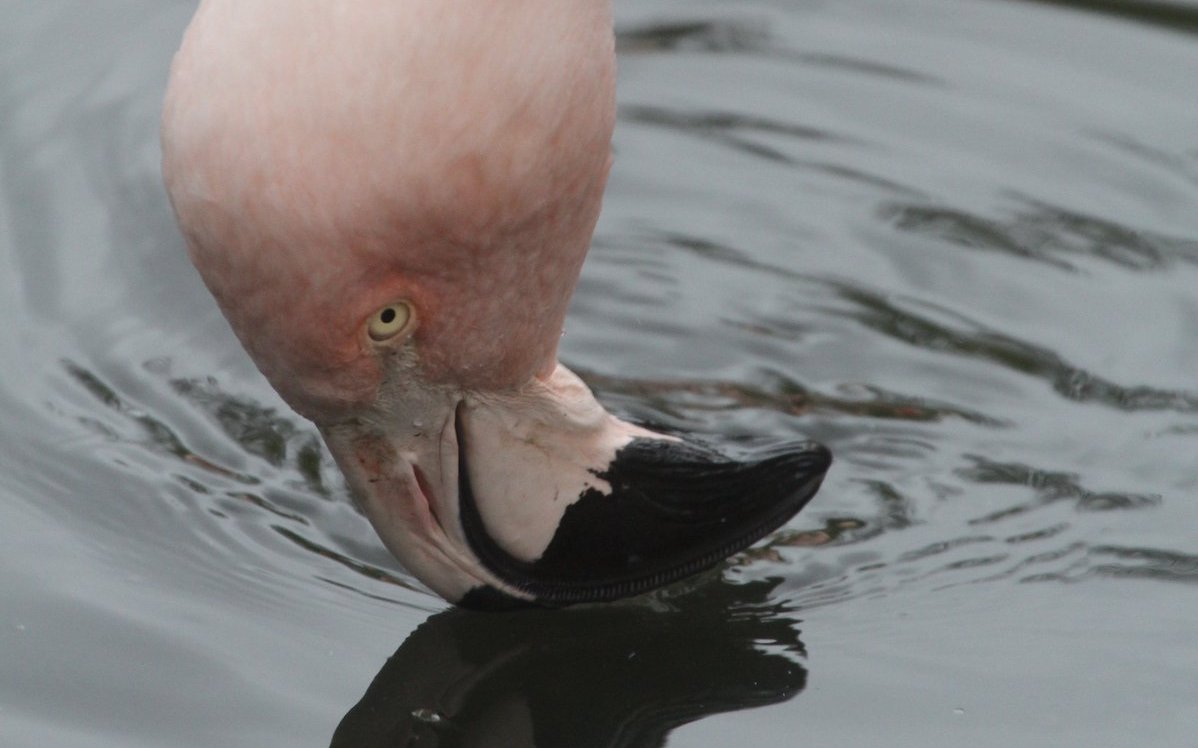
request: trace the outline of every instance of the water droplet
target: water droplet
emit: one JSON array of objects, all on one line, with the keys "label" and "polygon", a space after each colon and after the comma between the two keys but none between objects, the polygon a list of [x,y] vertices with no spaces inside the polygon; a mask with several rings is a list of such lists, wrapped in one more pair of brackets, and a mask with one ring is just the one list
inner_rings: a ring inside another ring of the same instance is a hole
[{"label": "water droplet", "polygon": [[431,724],[439,724],[445,720],[439,713],[434,710],[425,708],[421,708],[412,711],[412,715],[416,720]]}]

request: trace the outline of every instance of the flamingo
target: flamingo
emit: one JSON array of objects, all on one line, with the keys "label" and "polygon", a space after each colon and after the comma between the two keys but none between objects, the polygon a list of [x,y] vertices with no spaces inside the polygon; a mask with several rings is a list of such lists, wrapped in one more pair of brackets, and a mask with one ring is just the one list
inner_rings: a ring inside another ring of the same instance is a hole
[{"label": "flamingo", "polygon": [[826,448],[811,442],[792,443],[735,461],[697,443],[630,424],[609,414],[555,355],[567,309],[598,215],[611,160],[615,59],[610,3],[605,0],[355,0],[201,0],[172,64],[161,129],[163,179],[192,262],[258,369],[296,412],[315,423],[365,516],[403,566],[445,600],[469,607],[559,606],[635,595],[716,564],[787,522],[815,494],[831,461]]}]

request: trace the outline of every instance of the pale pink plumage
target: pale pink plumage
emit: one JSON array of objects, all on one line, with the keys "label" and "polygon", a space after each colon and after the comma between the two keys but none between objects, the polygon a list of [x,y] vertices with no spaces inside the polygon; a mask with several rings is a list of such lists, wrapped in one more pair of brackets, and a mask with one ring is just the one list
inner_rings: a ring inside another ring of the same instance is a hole
[{"label": "pale pink plumage", "polygon": [[[356,498],[388,548],[417,576],[445,598],[468,605],[561,604],[631,595],[709,566],[783,521],[813,495],[827,465],[826,451],[809,445],[742,464],[615,419],[555,357],[565,312],[595,224],[608,168],[614,113],[614,48],[608,0],[203,0],[173,66],[163,117],[163,172],[191,257],[238,336],[269,381],[298,412],[316,422]],[[390,304],[412,313],[392,338],[371,338],[368,321]]]},{"label": "pale pink plumage", "polygon": [[381,375],[359,331],[367,315],[392,298],[412,298],[420,316],[417,345],[426,376],[475,388],[511,387],[551,371],[565,312],[595,223],[607,170],[613,114],[613,45],[607,3],[596,0],[506,0],[501,3],[436,0],[340,3],[305,0],[204,0],[176,58],[164,115],[164,174],[193,259],[240,337],[272,384],[304,415],[326,418],[370,402]]}]

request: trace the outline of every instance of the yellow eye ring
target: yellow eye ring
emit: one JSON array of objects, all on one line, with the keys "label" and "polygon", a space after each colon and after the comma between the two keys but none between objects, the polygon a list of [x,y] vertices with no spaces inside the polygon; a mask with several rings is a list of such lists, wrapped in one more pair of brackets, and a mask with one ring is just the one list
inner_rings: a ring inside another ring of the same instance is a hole
[{"label": "yellow eye ring", "polygon": [[396,301],[383,306],[371,315],[367,321],[366,329],[370,339],[376,342],[384,342],[394,338],[402,332],[410,328],[414,315],[411,305],[405,301]]}]

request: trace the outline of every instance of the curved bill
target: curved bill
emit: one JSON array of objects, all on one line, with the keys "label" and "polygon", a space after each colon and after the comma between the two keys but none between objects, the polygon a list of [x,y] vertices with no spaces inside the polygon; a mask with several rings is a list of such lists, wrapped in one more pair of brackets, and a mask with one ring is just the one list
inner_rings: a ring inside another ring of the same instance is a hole
[{"label": "curved bill", "polygon": [[325,435],[382,540],[416,576],[448,599],[467,607],[502,608],[530,604],[554,606],[610,600],[645,592],[715,565],[784,524],[815,495],[832,460],[828,449],[809,441],[779,445],[739,459],[627,424],[607,414],[575,375],[560,366],[551,379],[516,396],[486,397],[477,394],[437,400],[434,428],[418,438],[405,431],[364,433],[363,428]]},{"label": "curved bill", "polygon": [[[811,441],[781,446],[745,460],[733,460],[687,443],[638,437],[625,444],[596,476],[609,484],[609,493],[589,486],[565,509],[545,550],[532,561],[514,557],[492,536],[480,513],[465,449],[458,462],[460,520],[470,548],[492,574],[544,604],[566,604],[607,600],[638,594],[696,573],[751,545],[790,519],[814,496],[832,459],[827,449]],[[460,446],[465,436],[459,417],[458,434]],[[478,603],[485,604],[485,595],[475,594]]]}]

